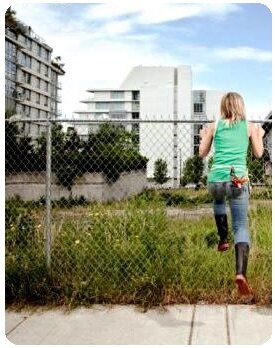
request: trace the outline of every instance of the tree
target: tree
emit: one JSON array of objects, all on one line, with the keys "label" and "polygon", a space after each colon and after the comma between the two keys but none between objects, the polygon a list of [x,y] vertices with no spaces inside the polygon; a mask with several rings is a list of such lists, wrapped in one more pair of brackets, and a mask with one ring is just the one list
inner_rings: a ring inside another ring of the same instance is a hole
[{"label": "tree", "polygon": [[27,30],[27,27],[20,21],[16,18],[16,11],[12,10],[10,6],[5,13],[5,26],[7,26],[13,30],[16,34],[20,34],[19,33],[23,35],[26,34]]},{"label": "tree", "polygon": [[[14,122],[6,121],[5,126],[5,169],[6,173],[20,172],[27,171],[33,171],[37,170],[36,165],[38,159],[35,153],[31,138],[26,136],[22,135],[18,125]],[[10,117],[11,113],[9,111],[5,113],[6,119]]]},{"label": "tree", "polygon": [[168,177],[167,176],[168,172],[167,165],[166,161],[162,160],[163,159],[159,159],[155,161],[154,166],[155,167],[154,172],[154,179],[157,183],[162,184],[168,181]]},{"label": "tree", "polygon": [[[134,141],[132,133],[125,130],[124,127],[116,127],[108,124],[102,125],[96,133],[92,133],[87,141],[82,141],[75,130],[63,132],[61,124],[53,123],[52,130],[52,171],[55,173],[59,183],[70,190],[76,178],[81,176],[87,172],[100,172],[104,174],[108,182],[115,182],[123,171],[127,172],[133,170],[146,169],[148,159],[140,154]],[[31,138],[20,135],[20,131],[15,123],[6,122],[6,142],[5,146],[6,156],[6,172],[35,171],[46,171],[46,135],[42,134],[34,143]]]},{"label": "tree", "polygon": [[184,166],[183,174],[182,183],[193,183],[197,185],[198,185],[201,180],[202,175],[204,166],[202,158],[201,158],[197,155],[194,156],[189,158],[185,161]]}]

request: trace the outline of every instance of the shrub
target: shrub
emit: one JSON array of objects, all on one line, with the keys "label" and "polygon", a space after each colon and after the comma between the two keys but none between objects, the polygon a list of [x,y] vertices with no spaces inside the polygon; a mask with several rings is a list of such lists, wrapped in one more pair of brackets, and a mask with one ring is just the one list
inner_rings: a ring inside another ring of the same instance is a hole
[{"label": "shrub", "polygon": [[155,162],[154,167],[155,165],[154,174],[154,179],[157,183],[162,184],[168,181],[168,177],[167,176],[168,170],[166,161],[162,160],[163,159],[159,159]]},{"label": "shrub", "polygon": [[202,158],[201,158],[197,155],[194,156],[187,159],[184,165],[183,176],[182,182],[198,184],[200,182],[203,172],[203,168],[204,166]]}]

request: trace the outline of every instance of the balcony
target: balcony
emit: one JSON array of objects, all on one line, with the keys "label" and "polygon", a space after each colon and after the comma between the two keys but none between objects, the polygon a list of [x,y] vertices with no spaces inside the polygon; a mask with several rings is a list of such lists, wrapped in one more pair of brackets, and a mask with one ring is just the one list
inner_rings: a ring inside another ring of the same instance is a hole
[{"label": "balcony", "polygon": [[36,70],[29,67],[24,64],[20,63],[17,64],[21,67],[21,70],[25,71],[32,75],[34,75],[39,78],[48,82],[50,81],[50,78],[43,74],[42,74]]},{"label": "balcony", "polygon": [[57,96],[53,98],[59,103],[63,102],[62,101],[62,97],[59,95],[57,95]]},{"label": "balcony", "polygon": [[13,98],[19,102],[23,102],[25,99],[25,94],[21,92],[19,92],[15,90],[14,89],[12,96]]},{"label": "balcony", "polygon": [[196,120],[207,120],[207,116],[205,112],[194,112],[193,115],[193,119]]}]

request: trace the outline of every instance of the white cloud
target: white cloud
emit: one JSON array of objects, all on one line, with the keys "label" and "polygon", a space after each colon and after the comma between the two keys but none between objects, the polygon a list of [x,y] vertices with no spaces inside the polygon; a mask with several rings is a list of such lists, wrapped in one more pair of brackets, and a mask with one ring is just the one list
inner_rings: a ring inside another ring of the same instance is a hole
[{"label": "white cloud", "polygon": [[201,63],[195,63],[193,64],[192,65],[192,69],[193,73],[198,74],[205,72],[209,72],[214,70],[207,64]]},{"label": "white cloud", "polygon": [[200,4],[161,4],[157,6],[146,7],[142,12],[139,18],[141,23],[161,23],[169,21],[173,21],[186,18],[195,17],[203,17],[201,16],[214,17],[225,16],[225,15],[239,10],[239,6],[232,4],[208,4],[202,3]]},{"label": "white cloud", "polygon": [[[193,44],[188,44],[182,43],[178,49],[178,53],[183,55],[191,61],[193,61],[195,66],[196,64],[199,72],[201,66],[203,72],[203,68],[214,63],[236,60],[249,60],[261,62],[268,62],[272,60],[272,53],[273,52],[252,47],[245,46],[227,47],[218,47],[204,46]],[[209,63],[197,63],[199,57],[203,57],[203,61]]]},{"label": "white cloud", "polygon": [[253,60],[265,62],[273,60],[272,59],[272,52],[258,49],[250,47],[245,47],[242,46],[238,47],[227,47],[215,49],[213,51],[213,56],[217,58],[221,58],[223,60]]},{"label": "white cloud", "polygon": [[218,18],[220,18],[230,13],[235,12],[240,10],[239,5],[227,3],[217,4],[207,4],[203,3],[197,4],[164,3],[146,2],[131,3],[130,5],[124,2],[120,3],[116,3],[93,5],[86,11],[85,16],[87,18],[104,20],[103,19],[117,18],[122,16],[131,15],[134,21],[141,24],[152,24],[168,22],[169,21],[173,21],[185,18],[207,16],[212,16]]},{"label": "white cloud", "polygon": [[112,21],[105,24],[102,28],[103,31],[107,34],[113,35],[127,33],[129,32],[132,26],[132,22],[129,20],[120,20],[122,21],[115,20],[117,21]]}]

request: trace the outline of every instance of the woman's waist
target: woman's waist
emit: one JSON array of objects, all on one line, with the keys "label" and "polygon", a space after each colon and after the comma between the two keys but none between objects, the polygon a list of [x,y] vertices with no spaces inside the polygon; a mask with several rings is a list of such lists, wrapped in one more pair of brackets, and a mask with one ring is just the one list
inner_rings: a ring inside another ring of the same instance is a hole
[{"label": "woman's waist", "polygon": [[227,169],[232,170],[230,169],[235,168],[236,170],[240,170],[247,169],[247,167],[246,163],[233,163],[229,164],[217,163],[213,163],[212,167],[211,165],[211,170],[214,169]]}]

